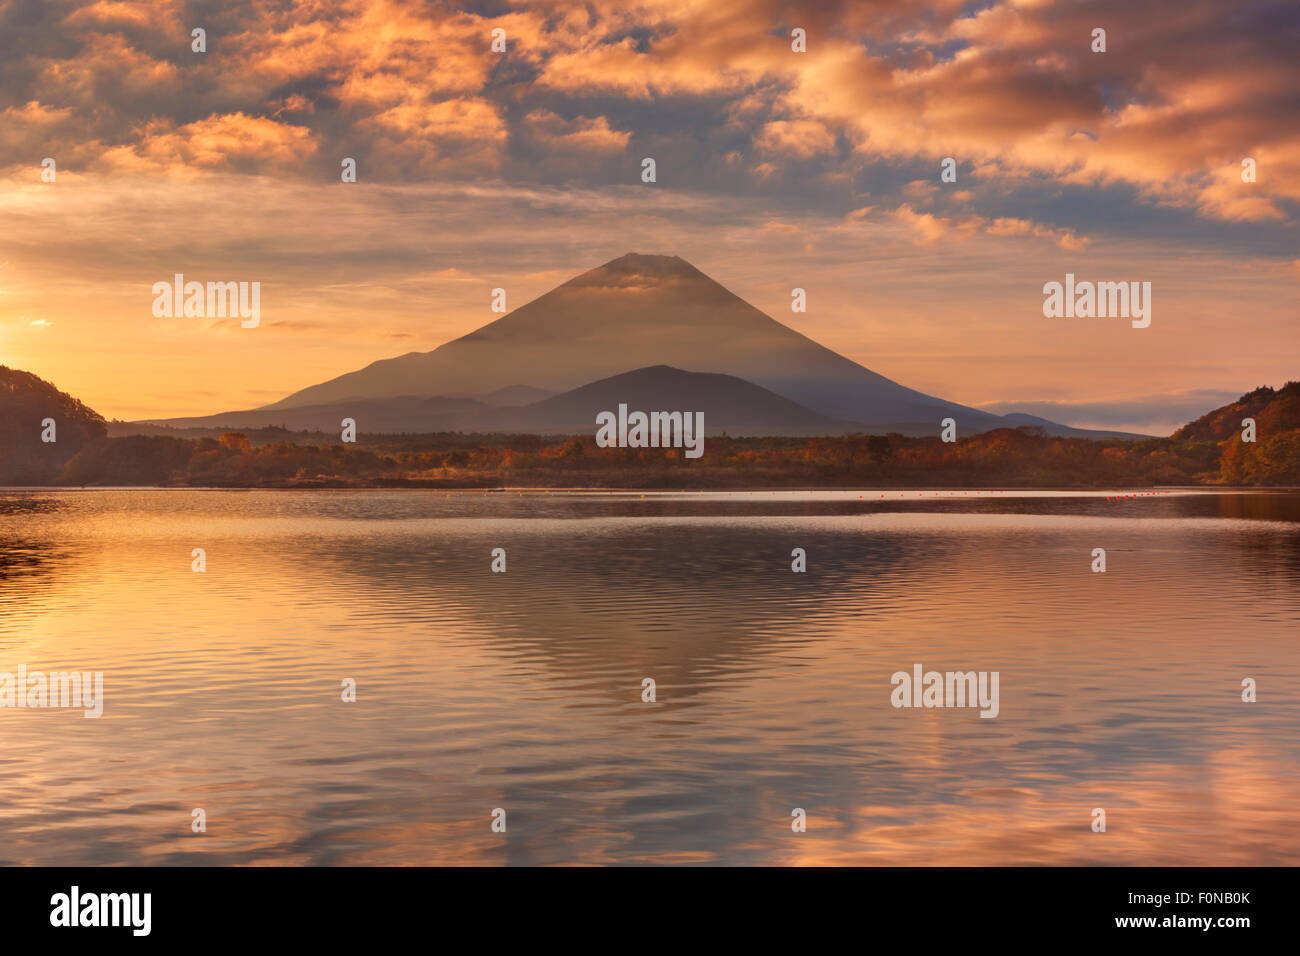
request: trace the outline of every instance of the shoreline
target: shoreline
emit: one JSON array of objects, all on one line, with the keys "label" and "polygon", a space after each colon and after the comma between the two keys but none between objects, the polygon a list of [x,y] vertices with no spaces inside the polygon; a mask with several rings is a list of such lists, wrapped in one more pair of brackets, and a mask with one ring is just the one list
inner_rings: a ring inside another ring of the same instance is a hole
[{"label": "shoreline", "polygon": [[660,487],[556,486],[520,485],[469,486],[319,483],[266,485],[0,485],[0,493],[33,492],[157,491],[218,491],[241,492],[268,491],[335,491],[358,492],[431,491],[464,494],[590,494],[660,496],[723,494],[847,494],[933,494],[936,498],[971,494],[1010,497],[1027,494],[1053,494],[1065,496],[1101,496],[1130,495],[1137,497],[1194,493],[1300,494],[1300,486],[1152,485],[1090,487],[1034,487],[874,486],[810,486],[785,488],[735,487],[667,489]]}]

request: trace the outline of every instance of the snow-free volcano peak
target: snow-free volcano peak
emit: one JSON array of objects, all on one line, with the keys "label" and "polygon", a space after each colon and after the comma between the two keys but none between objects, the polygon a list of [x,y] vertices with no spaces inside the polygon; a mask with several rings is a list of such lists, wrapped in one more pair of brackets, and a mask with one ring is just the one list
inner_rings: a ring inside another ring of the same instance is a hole
[{"label": "snow-free volcano peak", "polygon": [[1009,424],[1004,418],[907,388],[823,346],[759,310],[679,256],[629,252],[577,276],[482,327],[427,353],[410,352],[301,390],[259,411],[334,405],[349,402],[483,394],[520,386],[559,394],[633,370],[662,365],[686,372],[726,375],[742,379],[827,418],[874,430],[937,435],[944,418],[954,418],[958,435],[968,435]]},{"label": "snow-free volcano peak", "polygon": [[630,252],[578,276],[563,285],[573,287],[613,287],[680,280],[698,280],[709,281],[706,275],[687,261],[675,255],[663,255]]}]

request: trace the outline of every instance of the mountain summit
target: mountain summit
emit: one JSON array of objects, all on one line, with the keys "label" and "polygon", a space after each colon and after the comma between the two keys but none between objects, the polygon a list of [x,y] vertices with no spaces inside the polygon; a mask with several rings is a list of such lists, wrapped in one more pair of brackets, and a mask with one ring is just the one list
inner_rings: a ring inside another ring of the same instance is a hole
[{"label": "mountain summit", "polygon": [[616,286],[621,282],[634,286],[643,285],[649,280],[666,281],[677,279],[709,279],[706,275],[685,260],[677,256],[649,255],[630,252],[571,280],[565,285],[578,286]]},{"label": "mountain summit", "polygon": [[1000,417],[906,388],[826,348],[759,311],[680,257],[629,253],[574,278],[499,319],[427,353],[406,353],[302,390],[266,407],[266,411],[357,400],[404,396],[471,395],[522,384],[559,393],[628,371],[655,365],[742,378],[832,419],[901,430],[935,432],[944,416],[956,418],[961,435],[1004,425]]}]

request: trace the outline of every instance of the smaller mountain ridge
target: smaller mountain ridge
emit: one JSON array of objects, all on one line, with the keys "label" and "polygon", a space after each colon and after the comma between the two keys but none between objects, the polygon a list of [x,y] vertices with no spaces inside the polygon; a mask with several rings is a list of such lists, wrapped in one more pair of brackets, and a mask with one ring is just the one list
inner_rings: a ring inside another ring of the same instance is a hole
[{"label": "smaller mountain ridge", "polygon": [[475,417],[475,430],[494,431],[578,434],[595,430],[596,415],[604,411],[616,412],[621,403],[630,410],[699,412],[704,414],[705,434],[759,435],[774,432],[789,435],[844,433],[850,427],[742,379],[726,374],[690,372],[660,364],[615,375],[522,408],[492,410]]}]

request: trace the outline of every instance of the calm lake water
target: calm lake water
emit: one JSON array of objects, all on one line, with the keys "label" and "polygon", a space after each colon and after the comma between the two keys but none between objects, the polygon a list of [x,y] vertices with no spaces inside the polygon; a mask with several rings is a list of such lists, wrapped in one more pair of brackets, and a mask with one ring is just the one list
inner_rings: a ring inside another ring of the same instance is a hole
[{"label": "calm lake water", "polygon": [[[931,492],[637,494],[402,491],[0,490],[0,672],[103,671],[103,717],[68,709],[0,708],[0,864],[547,864],[575,863],[824,864],[1300,864],[1300,495]],[[893,708],[891,675],[914,667],[1000,673],[999,716],[987,720],[974,708]],[[806,549],[807,573],[791,573],[791,549]],[[491,572],[492,549],[506,549],[507,573]],[[791,832],[792,809],[806,810],[807,833]],[[1107,573],[1092,573],[1093,548],[1106,549]],[[1092,809],[1105,808],[1107,832],[1092,832]],[[205,809],[206,833],[191,832],[192,809]],[[192,549],[206,550],[206,573],[191,571]],[[506,833],[491,832],[493,809],[506,810]],[[1258,701],[1241,701],[1245,677],[1257,681]],[[642,702],[642,678],[656,681],[656,702]],[[356,703],[340,700],[345,678],[356,680]]]}]

